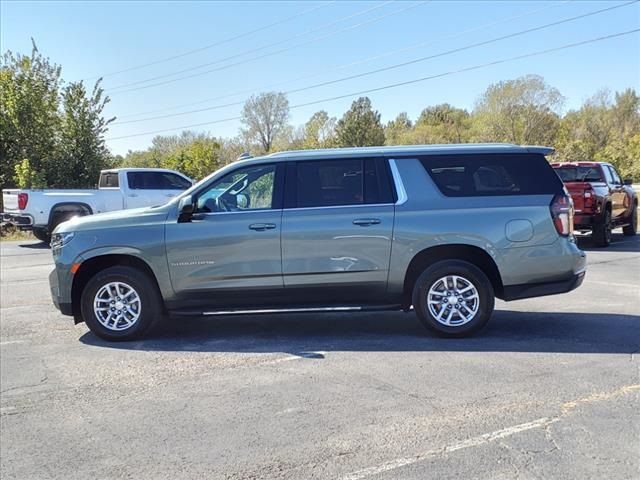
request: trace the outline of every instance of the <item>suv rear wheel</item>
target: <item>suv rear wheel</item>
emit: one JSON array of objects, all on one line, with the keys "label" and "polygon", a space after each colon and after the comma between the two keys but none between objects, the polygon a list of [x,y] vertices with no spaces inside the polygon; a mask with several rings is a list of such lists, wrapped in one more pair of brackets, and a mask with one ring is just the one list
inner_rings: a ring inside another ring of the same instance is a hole
[{"label": "suv rear wheel", "polygon": [[413,289],[413,305],[417,315],[422,324],[430,330],[442,336],[453,337],[462,337],[471,335],[484,327],[487,323],[494,309],[494,291],[490,281],[484,273],[474,265],[464,261],[456,260],[445,260],[436,263],[427,268],[418,278]]},{"label": "suv rear wheel", "polygon": [[111,341],[123,341],[141,338],[148,330],[160,313],[161,299],[156,289],[153,280],[139,270],[131,267],[121,266],[114,266],[100,272],[90,279],[83,291],[81,298],[81,313],[87,325],[92,332],[103,339]]}]

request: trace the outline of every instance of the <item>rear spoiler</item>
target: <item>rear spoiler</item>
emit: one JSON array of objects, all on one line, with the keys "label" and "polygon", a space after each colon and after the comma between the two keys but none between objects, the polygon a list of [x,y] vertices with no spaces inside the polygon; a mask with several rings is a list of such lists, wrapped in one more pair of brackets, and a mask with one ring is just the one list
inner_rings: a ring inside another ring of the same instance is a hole
[{"label": "rear spoiler", "polygon": [[541,154],[545,156],[549,156],[554,154],[555,153],[555,149],[551,147],[539,146],[523,146],[528,152],[536,154]]}]

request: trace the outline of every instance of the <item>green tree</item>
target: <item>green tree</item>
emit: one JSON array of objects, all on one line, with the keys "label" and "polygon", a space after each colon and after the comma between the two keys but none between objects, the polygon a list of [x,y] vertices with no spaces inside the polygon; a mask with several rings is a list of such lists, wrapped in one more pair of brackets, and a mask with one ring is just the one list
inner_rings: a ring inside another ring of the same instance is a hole
[{"label": "green tree", "polygon": [[289,117],[289,104],[286,97],[283,93],[271,92],[251,96],[244,105],[241,116],[241,121],[244,126],[242,133],[249,142],[257,142],[266,153],[270,152],[274,141],[286,128]]},{"label": "green tree", "polygon": [[28,159],[28,177],[43,180],[47,186],[72,187],[87,187],[95,184],[99,170],[112,164],[112,159],[104,141],[104,135],[111,120],[105,120],[101,114],[108,100],[103,94],[99,80],[89,94],[82,82],[69,84],[62,90],[61,68],[53,64],[39,52],[34,42],[30,56],[8,52],[3,55],[0,68],[0,187],[5,187],[25,180],[23,160]]},{"label": "green tree", "polygon": [[483,141],[549,145],[553,144],[559,124],[559,110],[563,104],[564,99],[558,90],[546,84],[542,77],[535,75],[528,75],[513,80],[505,81],[489,86],[477,103],[474,112],[474,122],[479,140]]},{"label": "green tree", "polygon": [[384,129],[384,132],[387,145],[398,145],[410,143],[407,137],[412,130],[413,124],[411,120],[406,112],[402,112],[393,120],[388,122]]},{"label": "green tree", "polygon": [[46,185],[46,181],[43,174],[41,172],[37,172],[31,168],[30,163],[28,159],[23,159],[21,162],[15,165],[15,178],[17,187],[22,189],[37,188],[44,188]]},{"label": "green tree", "polygon": [[[201,179],[220,168],[231,161],[230,156],[225,150],[218,139],[207,134],[190,131],[184,131],[180,135],[160,136],[153,137],[152,144],[146,151],[129,151],[125,158],[121,160],[119,166],[128,167],[165,168],[177,170],[197,180]],[[234,161],[238,155],[234,155]]]},{"label": "green tree", "polygon": [[105,143],[104,137],[108,124],[112,122],[114,118],[106,120],[103,116],[103,111],[109,100],[104,94],[99,80],[89,94],[86,89],[83,82],[71,83],[62,91],[62,106],[61,125],[57,153],[49,170],[49,183],[53,186],[69,188],[79,188],[95,185],[101,169],[111,167],[111,157]]},{"label": "green tree", "polygon": [[15,166],[25,158],[29,159],[30,168],[38,172],[43,172],[46,164],[53,156],[57,148],[56,142],[59,130],[60,120],[58,112],[61,67],[50,63],[48,59],[41,55],[34,42],[30,57],[9,51],[4,54],[0,63],[0,187],[4,188],[15,184],[13,180]]},{"label": "green tree", "polygon": [[352,103],[351,107],[337,123],[336,128],[336,135],[337,145],[343,147],[351,147],[374,146],[384,145],[385,141],[384,129],[380,120],[380,114],[372,109],[370,98],[365,97],[361,97]]},{"label": "green tree", "polygon": [[335,137],[336,117],[330,117],[326,111],[322,110],[313,114],[311,118],[306,123],[304,127],[304,135],[303,148],[308,149],[329,148],[336,145]]}]

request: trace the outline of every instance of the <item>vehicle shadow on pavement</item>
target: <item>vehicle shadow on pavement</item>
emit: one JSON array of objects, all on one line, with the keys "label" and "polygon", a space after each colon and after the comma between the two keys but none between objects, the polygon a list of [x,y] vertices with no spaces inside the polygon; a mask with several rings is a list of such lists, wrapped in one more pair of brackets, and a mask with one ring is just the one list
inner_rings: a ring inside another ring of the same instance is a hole
[{"label": "vehicle shadow on pavement", "polygon": [[501,310],[495,312],[487,328],[475,337],[463,339],[450,339],[435,337],[422,328],[413,313],[389,312],[346,314],[299,314],[204,318],[177,318],[166,321],[152,332],[147,339],[133,342],[115,343],[106,342],[88,332],[79,340],[86,344],[108,348],[153,351],[261,353],[285,353],[311,358],[324,358],[323,354],[309,355],[318,352],[345,351],[383,351],[524,352],[591,353],[634,353],[640,350],[640,316],[596,313],[538,312],[524,312]]},{"label": "vehicle shadow on pavement", "polygon": [[27,243],[21,244],[18,246],[22,248],[35,249],[49,249],[50,247],[48,243],[42,242],[36,242],[32,243]]},{"label": "vehicle shadow on pavement", "polygon": [[577,244],[580,249],[585,251],[602,252],[640,252],[640,235],[632,236],[625,236],[621,233],[612,233],[612,241],[608,247],[598,247],[594,245],[590,235],[579,236],[577,239]]}]

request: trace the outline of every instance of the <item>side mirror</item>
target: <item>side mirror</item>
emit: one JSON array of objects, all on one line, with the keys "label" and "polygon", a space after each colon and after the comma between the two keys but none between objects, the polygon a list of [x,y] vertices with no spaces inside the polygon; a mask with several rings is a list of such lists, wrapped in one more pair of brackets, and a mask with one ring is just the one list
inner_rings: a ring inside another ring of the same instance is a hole
[{"label": "side mirror", "polygon": [[191,219],[195,210],[195,204],[193,196],[189,195],[188,196],[182,197],[179,201],[178,208],[179,214],[178,219],[178,223],[182,223],[189,222]]},{"label": "side mirror", "polygon": [[629,186],[633,185],[633,180],[629,178],[628,178],[626,179],[625,179],[623,183],[625,183],[623,184]]}]

